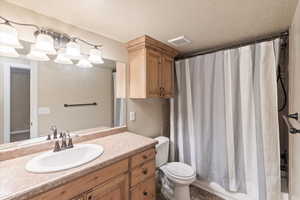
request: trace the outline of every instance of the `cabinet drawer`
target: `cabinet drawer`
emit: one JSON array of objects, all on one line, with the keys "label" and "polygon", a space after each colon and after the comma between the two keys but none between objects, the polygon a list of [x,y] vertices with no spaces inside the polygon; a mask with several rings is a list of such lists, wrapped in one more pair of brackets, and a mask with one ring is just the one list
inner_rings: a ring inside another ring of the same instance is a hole
[{"label": "cabinet drawer", "polygon": [[68,200],[73,198],[74,197],[78,196],[94,187],[103,183],[111,179],[112,178],[122,174],[128,171],[128,160],[126,159],[127,160],[120,161],[107,167],[91,173],[87,175],[70,182],[65,184],[66,185],[61,186],[49,191],[41,194],[31,199],[32,200],[52,200],[56,199],[63,200]]},{"label": "cabinet drawer", "polygon": [[156,159],[155,158],[155,149],[153,148],[148,150],[147,150],[136,155],[131,158],[131,168],[133,168],[137,166],[150,160]]},{"label": "cabinet drawer", "polygon": [[148,179],[144,182],[139,184],[134,188],[132,189],[131,194],[131,200],[155,200],[155,194],[156,196],[155,187],[155,178],[153,177],[149,179]]},{"label": "cabinet drawer", "polygon": [[155,162],[156,161],[152,160],[148,162],[143,164],[136,168],[132,170],[131,175],[131,186],[133,186],[144,181],[145,180],[150,177],[155,176]]}]

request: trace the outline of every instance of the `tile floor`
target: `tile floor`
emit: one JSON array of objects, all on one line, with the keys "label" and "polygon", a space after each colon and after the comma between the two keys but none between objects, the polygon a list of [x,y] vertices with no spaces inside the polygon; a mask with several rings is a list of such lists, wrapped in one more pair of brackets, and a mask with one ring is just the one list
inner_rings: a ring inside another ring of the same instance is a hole
[{"label": "tile floor", "polygon": [[[204,190],[201,189],[194,186],[191,186],[190,188],[191,196],[191,200],[225,200],[221,198]],[[159,193],[158,192],[157,199],[158,200],[167,200]]]}]

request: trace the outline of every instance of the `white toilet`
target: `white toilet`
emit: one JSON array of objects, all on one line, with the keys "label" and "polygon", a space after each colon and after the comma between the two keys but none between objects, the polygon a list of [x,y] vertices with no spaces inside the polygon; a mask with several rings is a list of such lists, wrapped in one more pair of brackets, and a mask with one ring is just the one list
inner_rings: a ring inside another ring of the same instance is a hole
[{"label": "white toilet", "polygon": [[174,162],[168,163],[169,151],[169,139],[166,137],[161,137],[163,136],[155,138],[158,142],[156,146],[156,152],[157,150],[156,159],[156,167],[160,169],[168,179],[169,181],[173,183],[174,187],[174,200],[190,200],[190,196],[189,185],[193,182],[194,182],[196,178],[196,174],[194,169],[190,166],[186,164],[178,162]]}]

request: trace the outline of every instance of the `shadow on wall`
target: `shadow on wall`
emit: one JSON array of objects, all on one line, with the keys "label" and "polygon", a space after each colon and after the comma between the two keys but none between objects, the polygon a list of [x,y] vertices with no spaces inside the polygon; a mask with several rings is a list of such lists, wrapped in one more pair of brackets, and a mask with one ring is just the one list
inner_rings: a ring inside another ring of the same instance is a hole
[{"label": "shadow on wall", "polygon": [[[128,99],[128,105],[127,103],[128,110],[128,114],[127,118],[128,120],[127,127],[128,125],[128,130],[141,135],[148,137],[152,137],[152,138],[163,135],[168,137],[170,134],[170,105],[168,99]],[[134,121],[130,121],[129,114],[130,116],[130,112],[135,112],[136,117]]]}]

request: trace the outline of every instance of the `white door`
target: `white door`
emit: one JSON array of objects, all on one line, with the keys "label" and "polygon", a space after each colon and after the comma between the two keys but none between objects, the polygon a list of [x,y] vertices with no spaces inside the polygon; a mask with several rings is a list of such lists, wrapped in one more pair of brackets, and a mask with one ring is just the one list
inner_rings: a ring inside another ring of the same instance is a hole
[{"label": "white door", "polygon": [[[36,64],[32,63],[28,65],[22,64],[12,63],[4,63],[4,107],[4,142],[6,143],[19,140],[24,139],[28,136],[25,137],[26,132],[29,132],[29,138],[33,138],[38,136],[37,129],[37,71]],[[29,113],[30,119],[25,122],[22,121],[22,118],[24,118],[24,114],[17,115],[17,109],[13,109],[12,105],[12,100],[16,98],[13,91],[15,85],[18,85],[14,82],[14,72],[19,71],[17,70],[26,72],[27,70],[30,81],[30,89],[26,91],[31,94],[27,94],[30,96],[29,100],[30,102],[28,106],[31,108],[23,109],[21,110],[26,110],[30,109]],[[12,127],[16,124],[21,124],[21,128],[15,129]],[[12,120],[13,116],[19,117],[19,122],[16,120]]]}]

